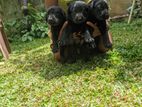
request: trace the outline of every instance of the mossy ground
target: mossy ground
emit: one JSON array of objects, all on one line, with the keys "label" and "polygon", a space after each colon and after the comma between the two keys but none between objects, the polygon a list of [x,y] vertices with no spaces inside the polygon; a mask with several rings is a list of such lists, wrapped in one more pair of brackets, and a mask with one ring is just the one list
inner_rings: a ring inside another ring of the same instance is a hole
[{"label": "mossy ground", "polygon": [[[53,107],[64,107],[68,106],[79,107],[102,107],[106,106],[111,107],[111,106],[118,107],[123,107],[136,106],[140,107],[142,104],[142,20],[135,20],[130,26],[125,22],[115,22],[111,23],[111,30],[113,37],[114,47],[113,51],[109,51],[106,55],[97,55],[88,62],[85,62],[80,60],[73,64],[64,64],[64,65],[57,63],[54,59],[49,46],[49,38],[37,39],[31,42],[27,43],[15,42],[11,44],[12,49],[12,53],[10,59],[6,61],[1,60],[0,65],[0,107],[46,107],[44,106]],[[0,58],[2,58],[1,54]]]}]

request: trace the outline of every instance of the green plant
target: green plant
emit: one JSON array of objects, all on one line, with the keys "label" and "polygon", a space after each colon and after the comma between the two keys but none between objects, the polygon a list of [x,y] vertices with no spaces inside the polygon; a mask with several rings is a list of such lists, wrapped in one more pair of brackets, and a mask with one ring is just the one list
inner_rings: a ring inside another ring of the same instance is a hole
[{"label": "green plant", "polygon": [[28,41],[32,41],[34,37],[35,38],[42,38],[47,36],[47,32],[48,28],[47,24],[44,19],[46,13],[45,12],[41,12],[39,11],[30,4],[28,6],[28,13],[30,13],[26,16],[21,17],[23,18],[19,18],[11,20],[10,20],[4,23],[5,27],[5,29],[9,38],[9,39],[13,41],[14,40],[21,39],[23,42]]}]

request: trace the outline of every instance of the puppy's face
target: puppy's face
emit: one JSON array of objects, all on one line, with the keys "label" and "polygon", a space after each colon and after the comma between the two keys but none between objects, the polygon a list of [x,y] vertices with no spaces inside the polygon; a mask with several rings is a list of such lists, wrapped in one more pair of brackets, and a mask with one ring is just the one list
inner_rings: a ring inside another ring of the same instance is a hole
[{"label": "puppy's face", "polygon": [[57,26],[61,24],[65,21],[65,17],[66,19],[65,13],[60,7],[56,6],[54,6],[50,7],[47,11],[46,18],[47,23],[51,25],[52,26]]},{"label": "puppy's face", "polygon": [[93,15],[99,20],[105,20],[109,18],[109,8],[106,0],[93,0],[91,4],[91,10]]},{"label": "puppy's face", "polygon": [[74,2],[70,4],[69,3],[68,12],[68,17],[73,23],[78,24],[84,23],[87,19],[88,17],[88,6],[84,3],[86,2],[80,1],[76,1]]}]

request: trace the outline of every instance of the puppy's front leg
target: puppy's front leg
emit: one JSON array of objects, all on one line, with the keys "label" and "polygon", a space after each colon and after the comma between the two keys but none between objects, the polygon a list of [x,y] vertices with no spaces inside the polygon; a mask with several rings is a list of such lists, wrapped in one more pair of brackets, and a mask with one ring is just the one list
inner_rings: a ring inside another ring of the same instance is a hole
[{"label": "puppy's front leg", "polygon": [[72,39],[71,40],[70,36],[72,32],[71,33],[72,29],[71,31],[71,26],[66,26],[66,28],[62,31],[61,36],[59,41],[59,45],[62,46],[69,45]]},{"label": "puppy's front leg", "polygon": [[91,46],[91,48],[95,48],[96,46],[94,38],[92,38],[90,33],[88,29],[86,29],[83,35],[85,42],[89,43]]},{"label": "puppy's front leg", "polygon": [[53,44],[52,51],[54,53],[58,52],[59,47],[58,46],[58,33],[60,31],[56,28],[51,28],[51,32],[53,32],[52,35],[52,40]]},{"label": "puppy's front leg", "polygon": [[100,21],[98,24],[98,26],[102,34],[102,37],[104,45],[106,48],[111,48],[112,46],[112,44],[109,39],[108,29],[107,24],[105,19],[104,21]]}]

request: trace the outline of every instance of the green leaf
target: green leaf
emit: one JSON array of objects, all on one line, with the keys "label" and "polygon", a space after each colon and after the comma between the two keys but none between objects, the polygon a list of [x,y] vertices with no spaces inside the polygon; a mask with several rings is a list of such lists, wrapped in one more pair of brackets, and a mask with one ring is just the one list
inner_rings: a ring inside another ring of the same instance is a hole
[{"label": "green leaf", "polygon": [[33,37],[32,36],[28,36],[28,40],[31,41],[33,40]]},{"label": "green leaf", "polygon": [[22,41],[25,42],[28,40],[28,36],[22,36]]},{"label": "green leaf", "polygon": [[42,33],[41,37],[43,38],[47,35],[45,33]]}]

